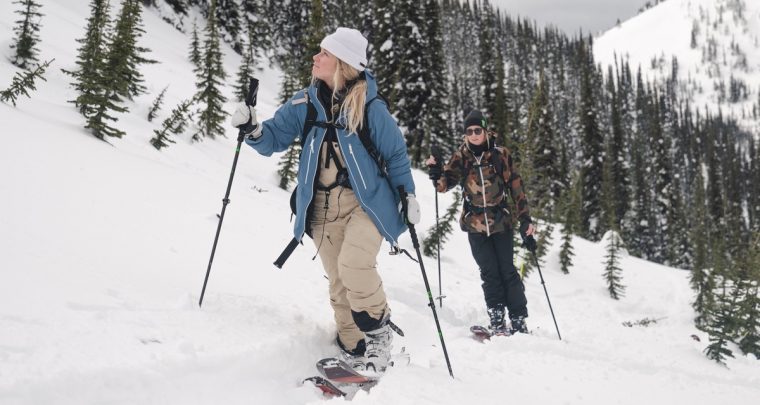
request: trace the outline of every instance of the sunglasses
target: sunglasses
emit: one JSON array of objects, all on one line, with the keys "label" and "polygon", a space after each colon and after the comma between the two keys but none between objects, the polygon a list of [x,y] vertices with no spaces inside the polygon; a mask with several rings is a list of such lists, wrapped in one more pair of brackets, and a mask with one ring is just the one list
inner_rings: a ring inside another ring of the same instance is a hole
[{"label": "sunglasses", "polygon": [[482,135],[483,132],[483,128],[477,127],[479,128],[470,128],[466,129],[465,134],[468,136],[478,135]]}]

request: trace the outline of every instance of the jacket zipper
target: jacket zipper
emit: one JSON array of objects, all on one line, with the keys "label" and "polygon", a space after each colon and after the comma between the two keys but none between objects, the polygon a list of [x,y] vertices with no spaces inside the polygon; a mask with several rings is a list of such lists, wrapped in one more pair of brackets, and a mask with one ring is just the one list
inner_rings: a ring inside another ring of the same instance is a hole
[{"label": "jacket zipper", "polygon": [[487,236],[490,236],[490,227],[488,222],[486,197],[486,193],[484,179],[481,162],[483,154],[479,159],[477,159],[479,171],[481,182],[481,188],[484,207],[483,206],[484,220],[486,226]]},{"label": "jacket zipper", "polygon": [[315,137],[312,137],[312,139],[310,143],[310,149],[309,158],[307,166],[307,170],[305,180],[305,184],[309,184],[309,175],[311,164],[312,157],[314,153],[314,143]]},{"label": "jacket zipper", "polygon": [[353,149],[351,144],[349,144],[349,152],[351,155],[353,159],[361,180],[363,184],[365,191],[367,188],[367,186],[362,173],[359,167],[358,162],[354,154]]}]

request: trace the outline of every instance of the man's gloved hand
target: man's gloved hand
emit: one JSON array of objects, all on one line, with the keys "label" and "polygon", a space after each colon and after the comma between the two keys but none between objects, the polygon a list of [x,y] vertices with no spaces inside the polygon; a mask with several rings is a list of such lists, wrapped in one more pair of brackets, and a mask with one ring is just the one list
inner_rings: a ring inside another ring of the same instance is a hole
[{"label": "man's gloved hand", "polygon": [[243,103],[240,103],[231,117],[231,124],[236,127],[239,128],[243,135],[247,137],[257,138],[261,136],[261,126],[256,117],[256,112],[254,108]]},{"label": "man's gloved hand", "polygon": [[519,229],[521,237],[523,241],[522,246],[526,248],[529,252],[535,252],[537,248],[537,243],[533,235],[535,229],[530,220],[521,221],[520,229]]},{"label": "man's gloved hand", "polygon": [[406,203],[402,202],[399,203],[399,210],[402,214],[406,223],[413,225],[419,224],[421,216],[420,207],[418,202],[413,194],[407,194]]}]

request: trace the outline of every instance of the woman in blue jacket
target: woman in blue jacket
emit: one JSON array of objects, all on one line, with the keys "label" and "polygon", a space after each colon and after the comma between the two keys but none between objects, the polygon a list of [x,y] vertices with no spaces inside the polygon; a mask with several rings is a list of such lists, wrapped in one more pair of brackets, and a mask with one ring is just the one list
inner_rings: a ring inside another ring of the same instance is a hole
[{"label": "woman in blue jacket", "polygon": [[[316,110],[316,122],[304,137],[297,178],[295,238],[300,241],[305,232],[312,236],[329,280],[330,299],[338,331],[337,343],[345,360],[358,371],[366,374],[383,373],[389,361],[392,338],[390,313],[376,261],[383,238],[396,248],[399,236],[406,230],[405,220],[412,224],[419,223],[419,207],[414,196],[414,186],[405,142],[401,132],[383,100],[377,97],[377,85],[371,73],[365,69],[367,41],[358,30],[341,27],[323,39],[320,52],[313,57],[311,86],[297,93],[276,111],[274,117],[259,124],[253,108],[241,104],[232,116],[232,123],[246,134],[246,143],[265,156],[286,150],[303,131],[310,102]],[[367,124],[370,140],[385,163],[383,171],[357,135]],[[399,185],[407,192],[407,219],[399,210]]]}]

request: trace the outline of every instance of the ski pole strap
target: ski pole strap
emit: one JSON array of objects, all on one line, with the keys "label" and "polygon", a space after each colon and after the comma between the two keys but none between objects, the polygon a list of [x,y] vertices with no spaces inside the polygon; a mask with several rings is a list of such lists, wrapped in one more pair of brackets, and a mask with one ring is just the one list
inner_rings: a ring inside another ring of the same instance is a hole
[{"label": "ski pole strap", "polygon": [[396,324],[389,320],[388,322],[391,329],[401,336],[404,337],[404,333]]},{"label": "ski pole strap", "polygon": [[295,238],[293,238],[273,264],[277,267],[281,269],[283,265],[298,245],[299,241]]}]

